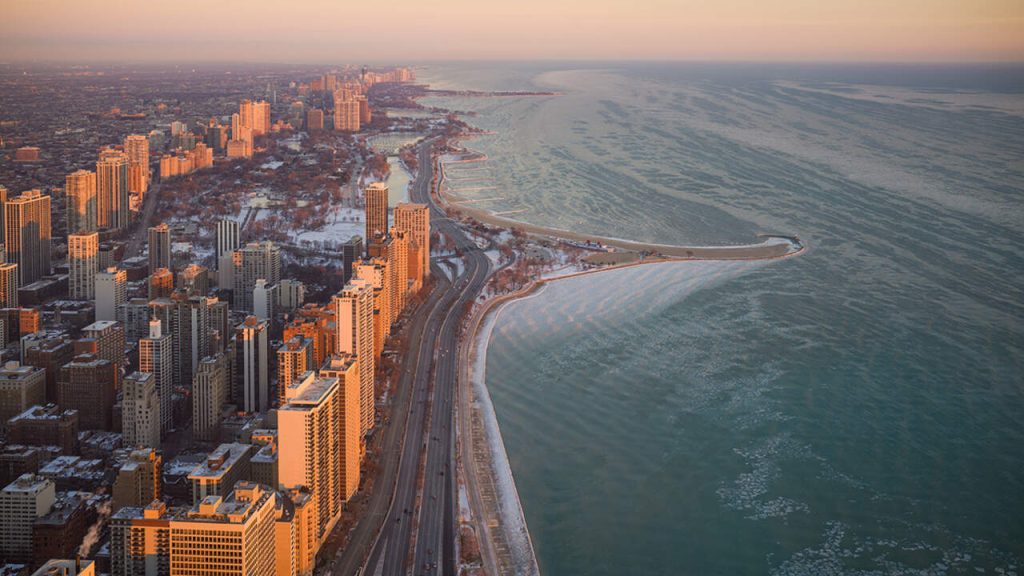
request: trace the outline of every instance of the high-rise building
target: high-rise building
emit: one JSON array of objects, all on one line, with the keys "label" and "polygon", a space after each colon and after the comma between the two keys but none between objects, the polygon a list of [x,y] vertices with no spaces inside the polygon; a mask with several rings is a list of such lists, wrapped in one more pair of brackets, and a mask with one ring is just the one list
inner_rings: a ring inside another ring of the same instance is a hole
[{"label": "high-rise building", "polygon": [[322,365],[328,355],[333,354],[336,348],[337,332],[334,307],[330,306],[317,306],[313,304],[309,304],[296,310],[294,318],[284,327],[283,338],[286,341],[295,336],[302,336],[312,340],[313,367]]},{"label": "high-rise building", "polygon": [[99,358],[106,359],[119,368],[125,359],[126,340],[123,326],[118,321],[104,321],[100,320],[93,323],[83,328],[81,341],[90,341],[95,344],[89,347],[91,353],[96,354]]},{"label": "high-rise building", "polygon": [[0,555],[9,563],[28,563],[32,561],[32,531],[34,521],[51,510],[56,500],[55,485],[52,480],[31,474],[26,474],[0,490]]},{"label": "high-rise building", "polygon": [[23,363],[44,369],[46,376],[46,396],[47,402],[57,402],[58,398],[57,376],[61,367],[72,360],[74,356],[73,347],[70,341],[62,336],[39,334],[41,335],[28,335],[22,338],[23,354]]},{"label": "high-rise building", "polygon": [[222,220],[217,223],[216,240],[216,262],[218,274],[217,278],[219,287],[223,289],[234,289],[234,274],[233,254],[240,246],[239,224],[235,220]]},{"label": "high-rise building", "polygon": [[67,205],[67,229],[68,233],[89,232],[97,230],[97,182],[96,173],[85,170],[79,170],[66,176],[65,193]]},{"label": "high-rise building", "polygon": [[389,229],[388,221],[389,191],[387,185],[381,182],[375,182],[366,187],[364,191],[366,218],[366,233],[365,240],[367,247],[379,237],[385,235]]},{"label": "high-rise building", "polygon": [[75,357],[73,361],[62,367],[58,379],[58,402],[62,408],[77,410],[79,414],[79,424],[82,429],[112,430],[112,410],[115,403],[118,373],[114,364],[90,354],[84,354]]},{"label": "high-rise building", "polygon": [[18,278],[18,265],[11,263],[0,264],[0,307],[5,308],[12,308],[18,306],[18,289],[20,285]]},{"label": "high-rise building", "polygon": [[18,264],[19,284],[25,286],[38,280],[43,276],[50,274],[51,246],[51,198],[37,190],[30,190],[6,202],[4,206],[5,228],[5,246],[8,262]]},{"label": "high-rise building", "polygon": [[149,263],[149,270],[151,274],[161,268],[171,269],[171,240],[169,226],[165,223],[161,223],[148,229]]},{"label": "high-rise building", "polygon": [[119,469],[118,474],[113,486],[113,512],[127,506],[138,507],[145,507],[155,500],[159,500],[161,493],[161,478],[162,458],[159,452],[153,449],[138,449],[131,452],[126,460]]},{"label": "high-rise building", "polygon": [[111,571],[114,576],[166,576],[170,574],[170,517],[167,513],[167,506],[163,501],[155,500],[146,504],[144,508],[129,506],[116,509],[110,520],[110,549]]},{"label": "high-rise building", "polygon": [[174,291],[174,275],[168,268],[158,268],[151,273],[147,280],[148,293],[147,295],[150,300],[162,298],[169,298]]},{"label": "high-rise building", "polygon": [[322,131],[324,128],[324,111],[316,108],[310,108],[306,114],[306,128],[307,132]]},{"label": "high-rise building", "polygon": [[339,401],[341,408],[340,416],[338,420],[341,458],[341,483],[339,487],[342,500],[348,502],[358,489],[360,478],[362,436],[360,414],[360,375],[358,361],[353,355],[331,355],[320,371],[320,377],[325,378],[337,378]]},{"label": "high-rise building", "polygon": [[335,131],[356,132],[360,131],[360,109],[359,102],[353,97],[343,94],[339,96],[336,92],[334,107],[334,127]]},{"label": "high-rise building", "polygon": [[277,519],[275,524],[277,575],[312,576],[315,566],[315,556],[318,550],[317,530],[313,496],[306,487],[280,491]]},{"label": "high-rise building", "polygon": [[120,306],[127,301],[127,271],[112,267],[95,274],[95,316],[97,320],[113,321],[117,319]]},{"label": "high-rise building", "polygon": [[364,95],[355,96],[359,106],[359,117],[361,126],[370,124],[372,120],[372,113],[368,103],[367,97]]},{"label": "high-rise building", "polygon": [[303,283],[297,280],[289,279],[284,279],[279,282],[279,305],[281,309],[290,311],[302,306],[305,298],[305,287]]},{"label": "high-rise building", "polygon": [[207,297],[207,307],[209,311],[210,321],[210,338],[209,343],[210,349],[210,353],[222,352],[228,350],[228,343],[233,333],[233,325],[231,321],[231,312],[227,301],[220,300],[218,297]]},{"label": "high-rise building", "polygon": [[210,353],[210,330],[211,322],[209,304],[210,300],[204,297],[188,297],[183,293],[175,292],[171,298],[161,298],[150,301],[151,316],[162,321],[162,330],[170,334],[172,339],[174,366],[172,377],[174,386],[187,387],[191,381],[200,361]]},{"label": "high-rise building", "polygon": [[393,301],[395,305],[395,319],[399,316],[406,307],[408,300],[409,292],[412,282],[409,277],[409,265],[411,238],[409,233],[393,227],[390,234],[392,241],[390,248],[389,259],[391,266],[391,276],[394,284]]},{"label": "high-rise building", "polygon": [[353,265],[364,256],[363,238],[357,235],[352,237],[341,246],[341,251],[343,271],[343,283],[347,283],[352,277]]},{"label": "high-rise building", "polygon": [[269,241],[251,243],[233,252],[234,277],[233,282],[233,309],[253,312],[253,290],[258,279],[266,280],[268,284],[275,284],[281,280],[281,250]]},{"label": "high-rise building", "polygon": [[253,122],[252,129],[255,136],[268,134],[270,127],[270,103],[266,101],[257,101],[252,104],[253,118]]},{"label": "high-rise building", "polygon": [[99,268],[99,236],[96,231],[75,233],[68,235],[69,297],[76,300],[91,300],[95,298],[96,278]]},{"label": "high-rise building", "polygon": [[108,149],[101,152],[96,166],[97,186],[97,223],[100,228],[108,228],[120,231],[129,225],[129,191],[128,176],[129,160],[128,155],[118,150]]},{"label": "high-rise building", "polygon": [[[409,267],[410,279],[418,286],[422,285],[422,280],[430,276],[430,222],[429,209],[426,204],[401,203],[396,206],[394,213],[395,228],[407,232],[411,235],[411,244],[410,253],[418,256],[419,267],[413,266],[411,262]],[[419,274],[413,275],[418,270]]]},{"label": "high-rise building", "polygon": [[189,512],[185,518],[171,519],[170,524],[170,575],[175,576],[242,576],[275,574],[275,520],[276,492],[250,482],[238,482],[232,494],[226,497],[212,496],[202,501]]},{"label": "high-rise building", "polygon": [[192,486],[193,505],[198,504],[209,496],[227,496],[239,481],[248,479],[251,475],[251,457],[257,451],[253,445],[240,443],[226,443],[220,445],[209,454],[206,459],[189,474],[188,478]]},{"label": "high-rise building", "polygon": [[253,292],[253,313],[257,318],[264,319],[273,322],[280,297],[280,288],[279,284],[271,284],[262,278],[257,280]]},{"label": "high-rise building", "polygon": [[194,376],[192,394],[193,416],[193,435],[197,440],[208,441],[216,439],[218,435],[222,408],[229,398],[231,368],[227,354],[220,352],[215,355],[206,357],[202,359]]},{"label": "high-rise building", "polygon": [[207,267],[193,263],[188,265],[185,269],[178,273],[177,282],[177,288],[184,291],[191,297],[203,297],[207,295],[209,291],[209,271]]},{"label": "high-rise building", "polygon": [[278,368],[278,398],[280,406],[285,403],[285,391],[297,377],[307,371],[315,368],[313,361],[313,340],[303,336],[297,335],[285,341],[277,350]]},{"label": "high-rise building", "polygon": [[130,193],[143,194],[148,190],[149,178],[149,141],[146,135],[127,135],[124,141],[124,149],[129,161],[128,176],[128,188]]},{"label": "high-rise building", "polygon": [[163,333],[161,321],[154,319],[149,322],[149,336],[139,340],[139,368],[141,372],[153,374],[160,405],[160,428],[162,433],[169,431],[173,426],[172,400],[173,384],[173,345],[170,333]]},{"label": "high-rise building", "polygon": [[369,283],[373,289],[374,323],[373,327],[374,356],[378,358],[382,351],[384,343],[389,334],[393,316],[391,293],[392,284],[391,280],[391,268],[386,258],[378,256],[356,264],[354,272],[354,277]]},{"label": "high-rise building", "polygon": [[45,369],[29,365],[22,365],[15,361],[9,361],[0,368],[0,427],[6,427],[8,420],[35,405],[42,405],[46,403],[46,386]]},{"label": "high-rise building", "polygon": [[265,412],[270,408],[268,322],[259,320],[254,316],[249,316],[235,330],[236,362],[235,377],[236,399],[241,400],[240,407],[247,412]]},{"label": "high-rise building", "polygon": [[335,353],[347,353],[357,356],[360,376],[360,411],[361,435],[373,428],[375,416],[374,375],[375,366],[374,339],[373,286],[365,280],[353,280],[346,285],[341,292],[334,297],[332,303],[335,309],[336,323],[338,332]]},{"label": "high-rise building", "polygon": [[294,382],[285,391],[286,403],[278,411],[279,457],[279,482],[288,489],[304,485],[311,490],[314,499],[318,540],[322,541],[340,517],[342,509],[340,432],[341,406],[337,378],[318,378],[311,370]]},{"label": "high-rise building", "polygon": [[123,441],[126,446],[137,448],[160,448],[160,403],[154,375],[146,372],[134,372],[124,378],[122,386],[122,429]]}]

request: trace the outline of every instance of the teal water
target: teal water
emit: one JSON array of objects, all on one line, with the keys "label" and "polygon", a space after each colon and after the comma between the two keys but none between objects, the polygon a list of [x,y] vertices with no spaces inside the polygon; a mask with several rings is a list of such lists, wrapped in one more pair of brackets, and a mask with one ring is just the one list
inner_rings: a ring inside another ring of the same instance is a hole
[{"label": "teal water", "polygon": [[552,284],[538,297],[514,303],[501,313],[488,351],[487,380],[539,561],[544,574],[1020,574],[1024,555],[1024,73],[1020,67],[868,67],[697,65],[459,65],[430,66],[420,76],[438,84],[485,89],[546,89],[562,92],[558,97],[439,99],[446,106],[477,113],[467,120],[495,133],[470,142],[491,160],[454,176],[452,185],[524,220],[625,238],[682,243],[748,243],[758,231],[798,234],[811,248],[800,257],[769,263],[678,263],[615,271]]}]

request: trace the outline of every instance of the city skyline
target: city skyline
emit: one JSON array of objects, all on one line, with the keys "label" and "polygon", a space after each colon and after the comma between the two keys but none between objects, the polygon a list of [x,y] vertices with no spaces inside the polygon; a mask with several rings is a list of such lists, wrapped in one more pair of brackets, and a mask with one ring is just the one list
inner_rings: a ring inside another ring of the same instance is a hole
[{"label": "city skyline", "polygon": [[[536,1],[479,4],[461,0],[447,0],[429,5],[400,0],[383,13],[374,5],[338,4],[316,0],[285,4],[264,0],[209,4],[190,0],[170,6],[112,0],[89,0],[67,4],[46,0],[32,3],[7,3],[0,31],[2,52],[8,61],[256,62],[321,63],[341,58],[368,62],[450,60],[678,60],[963,62],[1024,60],[1024,4],[1010,0],[915,0],[893,4],[878,0],[817,3],[804,0],[784,0],[768,3],[745,0],[722,2],[640,0],[636,2],[571,0],[553,5]],[[383,26],[391,40],[381,44],[379,35]]]}]

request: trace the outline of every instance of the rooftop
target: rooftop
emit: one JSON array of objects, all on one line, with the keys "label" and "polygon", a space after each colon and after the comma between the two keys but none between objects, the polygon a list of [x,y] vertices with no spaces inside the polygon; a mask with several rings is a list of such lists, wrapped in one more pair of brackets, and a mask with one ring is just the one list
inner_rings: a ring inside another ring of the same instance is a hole
[{"label": "rooftop", "polygon": [[279,409],[282,411],[293,410],[304,410],[321,403],[338,383],[338,378],[314,377],[312,372],[307,372],[289,386],[287,393],[287,403]]},{"label": "rooftop", "polygon": [[83,332],[96,331],[104,331],[118,323],[115,321],[105,320],[101,320],[93,323],[83,328]]},{"label": "rooftop", "polygon": [[34,493],[40,491],[48,484],[52,484],[51,480],[47,478],[33,474],[29,473],[22,475],[2,489],[2,493]]},{"label": "rooftop", "polygon": [[208,478],[220,478],[240,460],[245,456],[250,454],[253,448],[252,444],[228,443],[219,446],[198,466],[188,475],[189,479]]}]

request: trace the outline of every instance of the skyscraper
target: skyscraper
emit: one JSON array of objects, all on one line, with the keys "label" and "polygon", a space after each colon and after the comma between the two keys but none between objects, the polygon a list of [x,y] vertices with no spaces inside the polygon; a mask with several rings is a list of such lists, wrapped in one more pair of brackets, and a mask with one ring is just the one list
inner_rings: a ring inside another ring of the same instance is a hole
[{"label": "skyscraper", "polygon": [[233,254],[234,277],[233,304],[234,309],[253,312],[253,290],[258,279],[264,279],[269,284],[275,284],[280,281],[281,267],[281,258],[280,249],[269,241],[250,243],[243,248],[236,250]]},{"label": "skyscraper", "polygon": [[358,101],[353,97],[349,95],[336,93],[334,107],[334,127],[335,131],[356,132],[360,131],[360,106]]},{"label": "skyscraper", "polygon": [[62,408],[77,410],[80,416],[79,424],[82,429],[112,430],[112,411],[116,398],[116,390],[118,378],[118,372],[114,364],[91,354],[84,354],[75,357],[73,361],[64,365],[60,370],[58,381],[58,403]]},{"label": "skyscraper", "polygon": [[163,332],[161,321],[154,319],[149,322],[149,336],[139,340],[139,368],[141,372],[153,374],[160,405],[160,429],[163,434],[173,428],[172,400],[173,384],[173,347],[171,335]]},{"label": "skyscraper", "polygon": [[0,264],[0,307],[7,308],[18,307],[18,289],[20,285],[18,278],[18,265],[9,263]]},{"label": "skyscraper", "polygon": [[239,236],[239,223],[233,220],[222,220],[217,223],[216,238],[216,254],[217,278],[218,286],[223,289],[233,289],[234,275],[233,252],[240,247]]},{"label": "skyscraper", "polygon": [[209,270],[204,266],[193,263],[188,265],[185,269],[178,273],[177,280],[177,288],[184,291],[190,296],[206,296],[209,291]]},{"label": "skyscraper", "polygon": [[149,141],[146,135],[127,135],[124,141],[124,148],[129,160],[128,177],[128,187],[130,193],[145,194],[148,188],[150,174],[149,169]]},{"label": "skyscraper", "polygon": [[129,222],[129,201],[128,176],[129,158],[123,151],[108,149],[101,152],[96,167],[97,189],[97,223],[100,228],[107,228],[118,230],[126,228]]},{"label": "skyscraper", "polygon": [[343,272],[343,282],[348,282],[352,277],[352,272],[353,266],[364,254],[363,239],[357,235],[352,237],[346,242],[342,244],[341,249]]},{"label": "skyscraper", "polygon": [[253,119],[253,123],[252,128],[255,136],[268,134],[270,127],[270,103],[266,101],[258,101],[253,103],[252,107]]},{"label": "skyscraper", "polygon": [[193,381],[193,376],[201,360],[210,353],[210,336],[211,318],[208,299],[204,297],[187,297],[184,293],[176,292],[169,298],[160,298],[149,302],[152,316],[162,322],[162,330],[171,334],[173,346],[172,355],[174,359],[172,378],[174,385],[185,387]]},{"label": "skyscraper", "polygon": [[360,478],[360,460],[362,440],[360,414],[360,369],[357,360],[353,355],[331,355],[320,371],[320,376],[324,378],[336,378],[338,382],[338,390],[341,414],[338,420],[341,458],[341,496],[343,501],[348,501],[358,489]]},{"label": "skyscraper", "polygon": [[67,233],[88,232],[95,231],[97,227],[97,180],[95,171],[79,170],[66,176],[65,191],[67,206]]},{"label": "skyscraper", "polygon": [[96,320],[117,320],[119,307],[127,301],[127,271],[112,267],[95,274],[95,297],[96,301],[95,308],[95,314]]},{"label": "skyscraper", "polygon": [[206,441],[214,440],[218,435],[222,406],[227,402],[230,388],[230,369],[228,356],[221,352],[213,356],[209,356],[202,359],[194,376],[192,393],[193,413],[193,434],[196,439]]},{"label": "skyscraper", "polygon": [[340,517],[342,509],[341,472],[341,401],[337,378],[318,378],[313,371],[305,373],[285,390],[286,403],[278,411],[279,457],[279,482],[287,488],[305,486],[311,489],[314,498],[318,540],[322,541]]},{"label": "skyscraper", "polygon": [[95,298],[96,278],[99,266],[99,236],[97,232],[81,232],[68,235],[69,293],[69,298],[76,300],[91,300]]},{"label": "skyscraper", "polygon": [[148,229],[149,253],[149,270],[150,274],[161,268],[171,269],[171,240],[169,228],[166,223],[161,223]]},{"label": "skyscraper", "polygon": [[151,273],[148,279],[148,299],[169,298],[174,290],[174,275],[168,268],[158,268]]},{"label": "skyscraper", "polygon": [[160,448],[160,432],[161,424],[160,403],[154,375],[146,372],[134,372],[124,378],[122,385],[122,432],[124,445],[135,448]]},{"label": "skyscraper", "polygon": [[299,335],[295,335],[284,342],[277,350],[278,368],[278,397],[280,406],[285,403],[285,393],[287,389],[295,379],[308,370],[314,369],[313,360],[313,339]]},{"label": "skyscraper", "polygon": [[379,237],[384,235],[389,231],[388,218],[388,200],[389,190],[386,184],[379,182],[375,182],[366,187],[364,191],[366,218],[366,235],[364,239],[368,247]]},{"label": "skyscraper", "polygon": [[252,482],[240,482],[235,485],[234,492],[226,497],[211,496],[198,503],[185,517],[170,520],[170,575],[207,575],[230,576],[273,575],[275,570],[275,552],[274,531],[276,492]]},{"label": "skyscraper", "polygon": [[368,432],[374,426],[374,372],[375,368],[374,339],[373,287],[368,281],[356,279],[349,282],[332,300],[336,313],[336,324],[338,332],[336,353],[348,353],[356,356],[359,364],[360,384],[360,412],[361,434]]},{"label": "skyscraper", "polygon": [[[409,265],[410,272],[417,268],[420,273],[420,285],[423,278],[430,277],[430,218],[429,209],[426,204],[400,203],[396,207],[394,212],[395,228],[410,233],[412,245],[409,254],[414,254],[418,257],[419,267]],[[418,278],[410,277],[414,282]]]},{"label": "skyscraper", "polygon": [[117,321],[97,321],[81,329],[83,340],[92,340],[95,344],[90,351],[100,358],[108,360],[117,367],[121,366],[125,358],[125,352],[126,340],[123,326]]},{"label": "skyscraper", "polygon": [[241,400],[240,407],[247,412],[265,412],[270,408],[269,371],[268,323],[250,315],[236,329],[236,364],[235,375],[236,399]]},{"label": "skyscraper", "polygon": [[50,274],[51,241],[51,221],[50,216],[51,198],[37,190],[30,190],[6,202],[4,207],[6,248],[8,262],[18,264],[19,282],[22,287]]},{"label": "skyscraper", "polygon": [[324,111],[316,108],[310,108],[306,114],[306,128],[307,132],[323,131],[324,127]]}]

